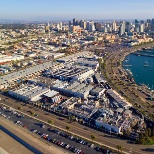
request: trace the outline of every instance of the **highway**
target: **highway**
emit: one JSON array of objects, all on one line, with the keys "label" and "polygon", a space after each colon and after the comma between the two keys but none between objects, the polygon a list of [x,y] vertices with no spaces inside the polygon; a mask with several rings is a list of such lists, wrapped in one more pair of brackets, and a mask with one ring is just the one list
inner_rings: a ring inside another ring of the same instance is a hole
[{"label": "highway", "polygon": [[[66,119],[60,120],[62,119],[58,116],[47,112],[35,107],[30,106],[32,105],[26,104],[28,105],[21,107],[23,108],[22,112],[29,114],[29,110],[33,111],[34,112],[40,116],[36,117],[39,118],[39,119],[47,122],[50,118],[51,119],[54,121],[54,125],[55,125],[63,129],[65,129],[67,124],[68,127],[69,125],[71,129],[70,131],[77,134],[90,139],[90,134],[94,134],[96,137],[96,141],[100,143],[116,149],[116,146],[119,145],[123,146],[125,151],[129,153],[131,147],[132,149],[132,153],[136,154],[147,153],[142,150],[147,148],[147,146],[141,145],[132,144],[128,143],[131,141],[123,139],[122,139],[117,136],[113,136],[109,134],[104,133],[83,125],[81,125],[76,122],[74,122],[70,123],[70,121]],[[2,102],[17,109],[21,104],[23,102],[19,102],[7,97],[2,95]]]}]

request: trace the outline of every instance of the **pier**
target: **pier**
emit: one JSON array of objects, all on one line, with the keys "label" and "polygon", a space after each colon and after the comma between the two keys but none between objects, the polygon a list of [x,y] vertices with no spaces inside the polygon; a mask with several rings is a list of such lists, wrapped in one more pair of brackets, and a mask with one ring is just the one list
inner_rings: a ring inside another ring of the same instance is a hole
[{"label": "pier", "polygon": [[131,53],[138,56],[145,56],[150,57],[154,57],[154,54],[139,53],[135,52],[136,53]]},{"label": "pier", "polygon": [[124,65],[122,66],[130,67],[133,65]]}]

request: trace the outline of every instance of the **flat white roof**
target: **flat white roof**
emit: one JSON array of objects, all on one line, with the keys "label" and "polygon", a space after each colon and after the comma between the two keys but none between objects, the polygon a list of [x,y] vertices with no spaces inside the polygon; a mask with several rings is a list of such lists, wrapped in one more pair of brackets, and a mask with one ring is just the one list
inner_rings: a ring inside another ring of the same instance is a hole
[{"label": "flat white roof", "polygon": [[53,90],[51,91],[47,92],[49,93],[43,94],[48,97],[52,97],[59,93],[59,92]]}]

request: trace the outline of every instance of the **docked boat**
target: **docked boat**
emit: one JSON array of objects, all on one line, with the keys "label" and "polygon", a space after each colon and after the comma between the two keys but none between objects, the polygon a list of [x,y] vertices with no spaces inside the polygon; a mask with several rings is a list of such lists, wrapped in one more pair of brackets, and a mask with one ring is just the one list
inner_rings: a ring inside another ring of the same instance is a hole
[{"label": "docked boat", "polygon": [[129,76],[133,76],[132,72],[128,69],[126,69],[126,71]]},{"label": "docked boat", "polygon": [[148,66],[148,61],[145,61],[144,63],[144,67],[148,67],[149,65]]}]

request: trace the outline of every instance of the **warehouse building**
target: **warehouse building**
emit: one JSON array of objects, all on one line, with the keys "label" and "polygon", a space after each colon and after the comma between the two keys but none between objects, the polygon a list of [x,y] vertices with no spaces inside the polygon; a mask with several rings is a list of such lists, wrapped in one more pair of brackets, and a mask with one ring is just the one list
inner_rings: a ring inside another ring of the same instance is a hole
[{"label": "warehouse building", "polygon": [[19,72],[14,72],[0,77],[0,89],[5,89],[10,86],[13,85],[15,85],[17,80],[24,80],[37,75],[41,73],[43,71],[50,68],[55,69],[59,67],[59,64],[55,63],[54,63],[51,61],[47,62],[42,64],[27,68],[23,70],[17,71]]},{"label": "warehouse building", "polygon": [[83,67],[79,66],[75,66],[69,65],[71,66],[66,66],[55,71],[52,71],[50,75],[52,78],[68,81],[74,80],[72,81],[78,81],[82,82],[83,81],[87,78],[92,76],[93,74],[94,76],[94,71],[90,68],[89,68],[82,66]]},{"label": "warehouse building", "polygon": [[51,90],[46,87],[40,86],[35,84],[31,84],[27,83],[29,84],[22,84],[19,88],[15,89],[9,91],[9,95],[18,99],[26,102],[29,101],[36,101],[40,100],[42,95],[47,93]]},{"label": "warehouse building", "polygon": [[102,96],[100,95],[103,95],[105,93],[106,89],[104,88],[97,87],[93,88],[90,92],[90,95],[95,96],[99,98]]},{"label": "warehouse building", "polygon": [[92,85],[88,85],[83,83],[75,82],[72,83],[66,87],[60,90],[64,95],[72,96],[77,97],[84,99],[86,99],[88,96],[90,91],[93,87]]},{"label": "warehouse building", "polygon": [[113,89],[109,89],[107,90],[107,94],[111,99],[111,105],[112,103],[113,107],[120,108],[128,109],[133,105],[131,104],[125,99],[114,90]]}]

